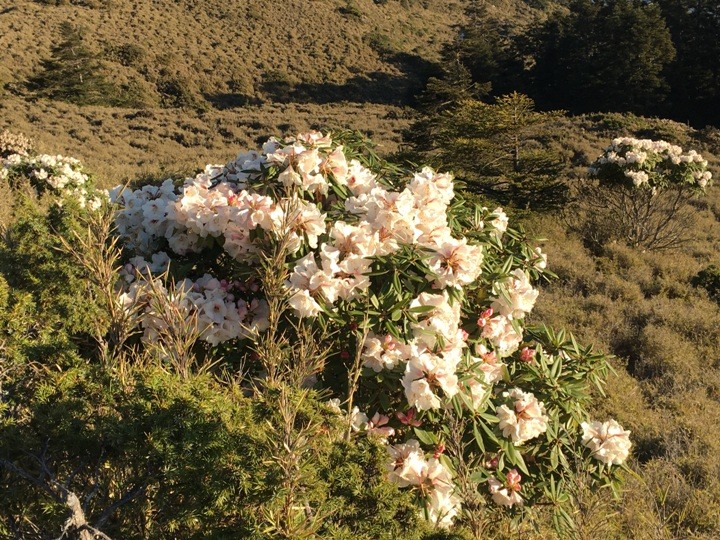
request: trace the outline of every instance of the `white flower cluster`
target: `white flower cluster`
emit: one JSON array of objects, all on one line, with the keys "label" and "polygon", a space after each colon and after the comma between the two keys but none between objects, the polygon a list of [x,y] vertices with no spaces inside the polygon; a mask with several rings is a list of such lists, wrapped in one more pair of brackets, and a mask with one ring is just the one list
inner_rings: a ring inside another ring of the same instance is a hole
[{"label": "white flower cluster", "polygon": [[711,183],[712,175],[707,169],[708,162],[694,150],[684,153],[681,147],[661,140],[640,139],[625,137],[614,139],[601,156],[592,165],[589,170],[591,176],[603,176],[603,172],[616,173],[619,169],[634,187],[646,186],[652,189],[666,187],[666,183],[677,184],[685,184],[704,189]]},{"label": "white flower cluster", "polygon": [[[417,174],[403,191],[387,190],[378,183],[375,176],[356,161],[347,162],[338,146],[331,154],[323,159],[317,156],[317,148],[310,151],[293,149],[298,164],[294,169],[292,164],[280,175],[280,179],[303,189],[325,194],[328,188],[321,172],[330,168],[337,184],[348,189],[350,196],[344,200],[345,209],[356,222],[336,221],[330,228],[328,241],[319,246],[319,265],[315,252],[298,261],[289,284],[291,295],[290,304],[300,316],[316,316],[322,309],[319,299],[330,307],[338,300],[350,300],[368,288],[371,257],[393,254],[404,245],[420,246],[428,252],[428,265],[433,273],[427,277],[436,288],[454,287],[459,288],[476,280],[480,273],[483,254],[481,246],[468,244],[467,239],[454,239],[447,223],[447,207],[454,195],[452,178],[446,174],[437,174],[427,167]],[[300,206],[301,220],[310,247],[317,248],[317,237],[325,232],[324,215],[306,206]]]},{"label": "white flower cluster", "polygon": [[593,457],[608,465],[618,465],[623,463],[629,455],[631,447],[631,442],[629,438],[630,432],[623,429],[615,420],[612,419],[602,423],[595,421],[582,423],[583,434],[582,439],[583,444],[591,451]]},{"label": "white flower cluster", "polygon": [[389,479],[400,487],[414,486],[419,488],[426,496],[426,507],[430,520],[443,528],[451,526],[454,518],[460,510],[461,500],[454,492],[455,488],[450,471],[443,465],[437,457],[427,458],[418,441],[414,439],[410,439],[404,443],[388,446],[389,460],[386,467]]},{"label": "white flower cluster", "polygon": [[27,156],[31,154],[35,143],[32,140],[21,133],[13,133],[7,130],[3,130],[0,134],[0,158],[4,158],[14,154],[18,154],[22,156]]},{"label": "white flower cluster", "polygon": [[538,401],[532,393],[524,392],[517,387],[510,391],[503,393],[503,397],[511,399],[514,407],[510,408],[504,404],[499,407],[496,412],[500,421],[499,426],[505,437],[510,437],[514,444],[518,446],[529,440],[534,438],[545,432],[548,426],[548,418],[545,413],[544,403]]},{"label": "white flower cluster", "polygon": [[[181,313],[187,324],[196,324],[201,338],[212,345],[235,339],[243,339],[254,336],[268,327],[268,306],[265,300],[256,298],[246,301],[234,294],[245,288],[242,283],[216,279],[208,274],[195,281],[187,279],[176,284],[172,293],[166,289],[160,280],[142,276],[141,272],[159,272],[168,262],[158,259],[149,264],[141,258],[134,259],[137,274],[143,278],[134,281],[120,297],[121,304],[127,308],[137,308],[139,321],[144,331],[143,339],[149,342],[155,342],[166,332],[173,329],[168,328],[168,318],[157,311],[164,308],[153,301],[153,294],[160,294]],[[124,272],[126,276],[133,276],[126,265]]]},{"label": "white flower cluster", "polygon": [[70,197],[76,199],[81,207],[97,210],[108,196],[104,193],[88,186],[89,176],[83,172],[81,162],[74,158],[57,155],[47,155],[43,154],[35,155],[13,154],[2,160],[2,168],[0,168],[0,178],[11,178],[18,174],[27,178],[37,187],[41,190],[51,189],[58,197]]},{"label": "white flower cluster", "polygon": [[146,185],[139,189],[132,191],[118,186],[109,193],[111,202],[122,207],[116,212],[115,222],[118,233],[123,237],[126,246],[141,255],[151,256],[161,245],[160,240],[168,236],[172,237],[175,231],[171,224],[172,220],[168,218],[168,213],[172,211],[173,204],[177,197],[172,180],[165,180],[160,186]]}]

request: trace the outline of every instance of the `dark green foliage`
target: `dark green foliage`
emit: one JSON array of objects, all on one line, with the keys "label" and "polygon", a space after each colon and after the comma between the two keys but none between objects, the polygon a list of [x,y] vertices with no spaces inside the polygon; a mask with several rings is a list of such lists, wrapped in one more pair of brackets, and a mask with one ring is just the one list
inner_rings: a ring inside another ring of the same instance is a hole
[{"label": "dark green foliage", "polygon": [[694,287],[701,287],[707,290],[710,297],[720,302],[720,269],[715,265],[710,265],[701,271],[695,276],[693,278],[691,282]]},{"label": "dark green foliage", "polygon": [[[74,234],[82,229],[77,217],[77,210],[69,200],[64,207],[53,206],[46,214],[39,210],[37,201],[28,196],[23,196],[15,208],[16,220],[7,229],[4,240],[0,246],[0,270],[17,302],[16,309],[25,306],[22,310],[31,320],[25,320],[27,334],[37,336],[42,341],[44,335],[50,340],[54,334],[56,346],[73,335],[78,337],[102,324],[102,316],[96,307],[87,301],[88,288],[87,277],[70,257],[62,253],[61,237],[71,242]],[[28,346],[39,346],[30,339]]]},{"label": "dark green foliage", "polygon": [[501,21],[489,14],[486,5],[471,3],[466,10],[467,22],[461,29],[460,38],[446,50],[446,54],[453,52],[467,68],[476,83],[487,85],[496,96],[523,88],[523,80],[527,77],[523,73],[523,59],[517,50],[516,37],[511,23]]},{"label": "dark green foliage", "polygon": [[441,115],[450,114],[459,107],[462,102],[486,95],[489,90],[489,85],[481,85],[474,83],[467,67],[458,58],[449,58],[444,64],[443,72],[441,77],[430,77],[423,93],[418,100],[421,116],[403,133],[404,139],[412,145],[414,152],[429,153],[439,145],[436,136],[441,126]]},{"label": "dark green foliage", "polygon": [[389,57],[399,52],[398,46],[390,35],[383,33],[376,29],[376,30],[370,32],[363,36],[363,41],[365,42],[380,55]]},{"label": "dark green foliage", "polygon": [[[514,93],[498,98],[494,105],[473,99],[463,99],[441,107],[418,122],[418,130],[410,129],[415,147],[425,161],[435,161],[454,172],[458,178],[466,182],[469,190],[483,195],[503,204],[509,204],[519,208],[543,209],[560,206],[565,200],[566,188],[559,178],[563,165],[562,156],[547,145],[544,127],[561,113],[544,113],[535,111],[533,101],[524,95]],[[461,90],[462,84],[454,87]],[[424,138],[417,137],[424,132]]]},{"label": "dark green foliage", "polygon": [[716,0],[661,0],[657,1],[623,0],[573,0],[569,2],[537,1],[528,4],[547,13],[533,24],[521,25],[492,14],[483,6],[471,6],[466,9],[467,21],[461,29],[459,39],[452,46],[471,73],[474,81],[492,84],[494,96],[515,90],[529,94],[544,109],[563,108],[575,113],[616,111],[667,117],[702,127],[720,123],[720,44],[720,3]]},{"label": "dark green foliage", "polygon": [[603,2],[578,0],[571,5],[569,15],[552,17],[532,35],[528,48],[535,62],[531,71],[532,87],[531,93],[543,108],[565,108],[575,112],[604,111],[632,111],[646,114],[656,112],[669,91],[669,86],[664,76],[664,69],[674,58],[675,52],[670,35],[659,8],[655,4],[630,0],[615,0]]},{"label": "dark green foliage", "polygon": [[671,33],[674,45],[677,51],[676,58],[667,71],[667,78],[672,88],[669,98],[669,110],[678,121],[688,121],[698,127],[720,124],[720,2],[716,0],[659,0],[659,4]]},{"label": "dark green foliage", "polygon": [[61,27],[62,41],[52,49],[52,57],[42,63],[43,70],[29,81],[29,87],[41,96],[80,105],[135,106],[144,103],[144,97],[139,89],[130,85],[125,88],[116,85],[108,80],[103,67],[101,56],[87,47],[82,30],[66,22]]}]

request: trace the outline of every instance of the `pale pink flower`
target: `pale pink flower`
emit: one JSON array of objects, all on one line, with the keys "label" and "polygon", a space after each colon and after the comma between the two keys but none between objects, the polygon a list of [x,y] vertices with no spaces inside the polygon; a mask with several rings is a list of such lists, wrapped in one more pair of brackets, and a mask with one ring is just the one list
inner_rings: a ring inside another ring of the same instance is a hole
[{"label": "pale pink flower", "polygon": [[368,434],[384,440],[394,435],[395,429],[387,425],[389,421],[389,417],[378,412],[376,412],[367,424],[367,428]]},{"label": "pale pink flower", "polygon": [[549,418],[545,414],[544,404],[538,401],[532,393],[523,392],[517,387],[508,392],[504,393],[504,397],[514,400],[513,409],[503,405],[497,408],[496,414],[500,421],[499,426],[504,436],[512,439],[514,445],[518,446],[529,440],[538,436],[547,430]]},{"label": "pale pink flower", "polygon": [[611,465],[618,465],[623,463],[629,455],[632,444],[629,438],[630,432],[625,430],[614,420],[612,419],[604,423],[593,421],[589,423],[585,422],[581,424],[583,431],[582,443],[591,450],[593,457],[606,464]]},{"label": "pale pink flower", "polygon": [[496,478],[490,478],[488,482],[493,500],[497,505],[511,507],[515,505],[523,506],[524,502],[519,493],[521,489],[520,481],[522,477],[514,468],[507,473],[505,485]]},{"label": "pale pink flower", "polygon": [[412,427],[418,427],[422,425],[422,420],[416,419],[417,411],[413,406],[405,413],[399,412],[401,411],[396,412],[396,416],[402,424],[411,426]]},{"label": "pale pink flower", "polygon": [[492,306],[495,311],[510,319],[520,319],[532,311],[539,292],[533,288],[526,273],[521,269],[515,269],[510,276],[494,284],[493,289],[493,293],[499,297],[493,302]]},{"label": "pale pink flower", "polygon": [[475,281],[481,272],[481,265],[483,258],[483,250],[482,246],[469,245],[465,238],[459,240],[452,238],[447,238],[443,244],[439,246],[429,260],[428,265],[435,275],[426,276],[428,279],[435,278],[434,283],[438,288],[444,288],[449,286],[460,288]]},{"label": "pale pink flower", "polygon": [[417,440],[411,439],[404,443],[395,445],[389,445],[387,448],[390,459],[385,467],[388,473],[388,479],[400,487],[405,487],[411,485],[420,485],[424,478],[424,474],[427,466],[425,456]]},{"label": "pale pink flower", "polygon": [[490,341],[499,357],[506,357],[516,351],[522,340],[522,334],[517,331],[509,319],[500,315],[486,321],[482,331],[482,336]]},{"label": "pale pink flower", "polygon": [[447,398],[451,398],[458,392],[458,379],[453,366],[448,366],[444,359],[432,353],[426,351],[410,359],[406,366],[406,371],[402,382],[409,405],[419,410],[425,410],[439,408],[441,404],[440,400],[435,393],[435,389],[441,389]]}]

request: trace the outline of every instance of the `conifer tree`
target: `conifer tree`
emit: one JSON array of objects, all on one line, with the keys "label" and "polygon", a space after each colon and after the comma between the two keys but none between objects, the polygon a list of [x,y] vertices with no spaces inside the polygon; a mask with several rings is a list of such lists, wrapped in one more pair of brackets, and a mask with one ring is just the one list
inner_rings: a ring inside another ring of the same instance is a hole
[{"label": "conifer tree", "polygon": [[535,61],[530,73],[532,81],[531,94],[543,108],[567,108],[572,112],[609,111],[631,111],[642,114],[658,113],[669,89],[664,70],[676,55],[668,28],[657,4],[632,0],[607,0],[600,2],[577,0],[571,4],[569,14],[553,16],[529,37],[524,50]]},{"label": "conifer tree", "polygon": [[52,57],[43,62],[43,71],[30,81],[30,87],[43,97],[65,101],[79,105],[111,105],[120,104],[117,88],[104,76],[100,57],[88,48],[85,42],[83,31],[66,21],[61,27],[62,41],[52,49]]},{"label": "conifer tree", "polygon": [[550,121],[560,116],[561,112],[537,112],[532,98],[515,92],[500,97],[492,104],[471,98],[460,99],[453,105],[421,120],[432,128],[424,146],[415,144],[416,150],[422,153],[424,159],[438,162],[455,173],[458,178],[466,182],[469,190],[488,196],[499,202],[522,208],[532,207],[538,209],[561,205],[565,199],[565,187],[558,179],[562,166],[562,157],[543,142],[545,128]]}]

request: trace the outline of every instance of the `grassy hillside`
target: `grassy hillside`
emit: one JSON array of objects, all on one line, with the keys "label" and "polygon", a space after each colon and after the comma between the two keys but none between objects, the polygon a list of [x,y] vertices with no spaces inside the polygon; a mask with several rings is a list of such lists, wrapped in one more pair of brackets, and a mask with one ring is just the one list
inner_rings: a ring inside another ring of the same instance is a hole
[{"label": "grassy hillside", "polygon": [[[202,2],[162,0],[152,2],[123,0],[84,2],[20,1],[0,11],[0,127],[25,131],[49,151],[78,152],[89,166],[113,183],[144,170],[192,168],[203,162],[225,160],[228,146],[245,148],[274,133],[296,131],[320,124],[335,127],[360,127],[385,143],[388,151],[395,150],[408,113],[400,109],[418,91],[438,60],[441,46],[453,37],[452,25],[463,17],[462,2],[342,0],[290,1],[274,8],[261,1],[211,0]],[[45,63],[63,40],[62,30],[66,22],[83,32],[83,45],[100,59],[103,76],[116,86],[139,95],[143,110],[103,107],[85,107],[39,98],[28,82],[43,72]]]},{"label": "grassy hillside", "polygon": [[[121,0],[84,2],[98,7],[78,5],[47,5],[54,3],[25,0],[4,9],[1,18],[3,27],[8,29],[0,38],[0,63],[11,73],[5,73],[6,82],[21,82],[32,75],[57,41],[61,23],[66,22],[87,30],[87,43],[94,49],[102,52],[112,77],[142,80],[150,84],[165,76],[185,79],[192,89],[211,99],[241,91],[252,97],[265,96],[264,83],[284,77],[293,84],[307,84],[308,100],[329,96],[332,85],[342,86],[358,79],[371,82],[373,78],[403,83],[403,62],[437,60],[440,46],[451,37],[451,27],[461,15],[460,1],[441,2],[437,1],[375,2],[371,0],[291,0],[275,7],[259,1],[229,0],[161,0],[157,1]],[[313,85],[327,85],[317,96],[313,95]],[[360,96],[372,95],[372,89],[363,88]]]},{"label": "grassy hillside", "polygon": [[[316,126],[359,128],[382,144],[384,153],[395,151],[414,111],[408,107],[429,74],[437,72],[442,46],[456,37],[455,26],[463,22],[467,0],[292,0],[276,7],[257,0],[208,0],[203,2],[166,0],[20,0],[0,11],[0,127],[22,131],[37,140],[42,150],[78,155],[108,183],[116,183],[143,171],[191,169],[204,162],[224,161],[228,148],[252,147],[257,139],[281,132],[294,132]],[[141,107],[80,106],[41,97],[42,90],[28,83],[43,73],[54,48],[63,42],[63,24],[82,31],[84,47],[99,59],[103,77],[122,93],[131,95]],[[520,0],[496,0],[481,2],[493,16],[521,25],[542,15],[542,8],[555,2],[527,2]]]},{"label": "grassy hillside", "polygon": [[[543,289],[533,316],[554,326],[570,328],[581,339],[617,356],[615,365],[617,372],[608,385],[608,400],[598,400],[598,406],[633,431],[638,479],[630,479],[616,518],[611,520],[598,538],[717,538],[720,533],[720,441],[708,427],[720,416],[720,363],[718,358],[720,307],[704,288],[693,285],[693,277],[710,265],[720,265],[720,187],[710,187],[706,196],[692,201],[693,224],[681,249],[646,253],[615,242],[590,249],[579,235],[569,231],[566,225],[578,222],[571,210],[563,215],[531,216],[531,230],[545,238],[550,266],[560,278]],[[613,136],[640,136],[667,140],[702,152],[708,159],[717,178],[720,152],[716,130],[697,131],[675,122],[612,114],[561,120],[553,131],[576,166],[567,170],[572,184],[578,185],[588,160],[594,159]]]},{"label": "grassy hillside", "polygon": [[35,138],[42,151],[75,155],[97,174],[102,185],[110,186],[144,173],[193,170],[205,163],[224,163],[229,157],[228,153],[254,147],[259,139],[266,140],[270,135],[293,132],[321,125],[339,128],[361,128],[380,143],[384,152],[395,151],[400,141],[400,131],[408,126],[407,111],[397,106],[353,103],[318,105],[314,104],[269,104],[220,111],[210,110],[200,113],[175,109],[126,109],[103,107],[84,107],[48,100],[33,102],[13,97],[0,102],[0,128],[23,132]]}]

